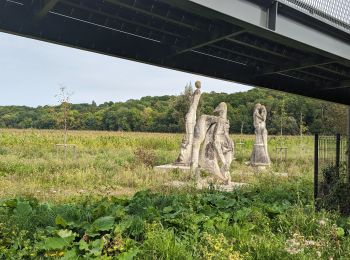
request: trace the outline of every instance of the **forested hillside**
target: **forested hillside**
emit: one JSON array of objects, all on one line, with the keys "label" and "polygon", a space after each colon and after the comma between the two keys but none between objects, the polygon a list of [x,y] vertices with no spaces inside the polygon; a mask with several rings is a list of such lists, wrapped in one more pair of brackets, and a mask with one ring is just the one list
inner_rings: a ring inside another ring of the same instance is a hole
[{"label": "forested hillside", "polygon": [[[260,102],[268,108],[268,118],[267,127],[270,134],[279,134],[281,130],[281,122],[283,134],[299,134],[301,129],[303,133],[329,133],[344,132],[346,128],[346,108],[339,105],[263,89],[253,89],[249,91],[231,94],[219,93],[203,93],[200,101],[198,114],[211,114],[217,104],[223,101],[228,104],[228,117],[231,123],[231,133],[241,133],[253,133],[252,111],[255,103]],[[179,132],[184,130],[184,119],[189,103],[189,97],[192,91],[191,87],[187,86],[183,94],[178,96],[143,97],[139,100],[129,100],[125,102],[107,102],[98,106],[94,101],[90,104],[69,104],[68,121],[69,129],[80,130],[141,131],[164,132]],[[63,116],[62,106],[40,106],[36,108],[21,106],[1,106],[0,111],[0,128],[23,128],[56,129],[62,128]]]}]

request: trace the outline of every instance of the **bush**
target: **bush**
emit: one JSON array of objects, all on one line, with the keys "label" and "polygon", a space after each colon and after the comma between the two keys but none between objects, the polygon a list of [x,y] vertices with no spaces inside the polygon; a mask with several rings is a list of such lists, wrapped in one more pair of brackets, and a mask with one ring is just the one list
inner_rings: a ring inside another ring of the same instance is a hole
[{"label": "bush", "polygon": [[341,214],[348,215],[350,214],[350,184],[345,182],[345,180],[340,176],[345,175],[344,172],[345,169],[341,168],[340,169],[334,166],[331,166],[324,169],[322,173],[323,175],[323,181],[320,185],[320,197],[318,200],[318,204],[319,206],[328,210],[340,211]]},{"label": "bush", "polygon": [[136,160],[136,162],[140,163],[146,166],[147,167],[153,167],[156,161],[156,157],[155,153],[151,150],[147,150],[143,148],[137,148],[134,153]]},{"label": "bush", "polygon": [[52,204],[40,203],[32,199],[14,199],[0,201],[0,258],[7,259],[57,258],[118,259],[293,259],[339,258],[350,259],[350,219],[341,218],[335,213],[315,212],[309,194],[301,192],[305,187],[301,187],[297,190],[288,182],[262,178],[257,186],[230,192],[206,191],[197,192],[179,191],[168,194],[146,191],[138,192],[131,199],[87,197],[64,204]]}]

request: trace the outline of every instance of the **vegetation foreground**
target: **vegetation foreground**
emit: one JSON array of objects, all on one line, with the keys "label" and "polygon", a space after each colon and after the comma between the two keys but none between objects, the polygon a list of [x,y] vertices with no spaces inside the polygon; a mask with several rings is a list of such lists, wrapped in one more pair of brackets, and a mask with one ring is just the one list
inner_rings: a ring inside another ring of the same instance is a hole
[{"label": "vegetation foreground", "polygon": [[[190,176],[180,172],[165,173],[155,172],[153,166],[171,162],[176,158],[182,135],[172,134],[121,133],[101,132],[71,132],[69,142],[77,146],[77,154],[69,150],[65,161],[63,149],[54,146],[62,141],[62,133],[58,131],[16,130],[0,130],[0,259],[45,259],[49,258],[66,259],[94,258],[99,259],[350,259],[350,219],[339,216],[336,212],[314,211],[312,195],[312,137],[306,137],[302,140],[298,137],[269,137],[270,154],[274,164],[269,172],[257,173],[243,164],[249,157],[253,143],[253,136],[233,136],[236,146],[236,158],[231,169],[233,181],[244,182],[251,184],[231,192],[222,192],[211,190],[197,190],[192,186],[177,189],[168,184],[175,179],[190,182]],[[276,147],[288,146],[287,161],[279,162]],[[288,173],[287,177],[272,172]]]}]

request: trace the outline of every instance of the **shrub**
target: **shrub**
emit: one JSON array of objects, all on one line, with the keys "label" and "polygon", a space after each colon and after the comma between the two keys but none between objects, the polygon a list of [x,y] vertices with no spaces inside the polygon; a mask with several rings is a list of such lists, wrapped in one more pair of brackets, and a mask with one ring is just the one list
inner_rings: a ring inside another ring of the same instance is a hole
[{"label": "shrub", "polygon": [[155,153],[151,150],[147,150],[143,148],[137,148],[134,153],[136,160],[136,162],[143,164],[147,167],[152,167],[154,166],[156,161],[156,157]]},{"label": "shrub", "polygon": [[345,215],[350,215],[350,184],[345,182],[342,177],[344,169],[342,168],[338,168],[334,166],[331,166],[324,169],[322,173],[323,175],[323,181],[320,185],[320,197],[318,200],[318,205],[323,208],[330,210],[341,211],[339,212]]}]

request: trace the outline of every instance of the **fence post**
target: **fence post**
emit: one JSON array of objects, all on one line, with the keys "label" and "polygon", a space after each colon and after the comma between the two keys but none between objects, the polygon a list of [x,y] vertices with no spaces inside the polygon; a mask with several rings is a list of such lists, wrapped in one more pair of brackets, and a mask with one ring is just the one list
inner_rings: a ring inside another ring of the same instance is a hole
[{"label": "fence post", "polygon": [[314,199],[315,207],[317,206],[316,203],[318,196],[318,170],[319,160],[318,156],[319,144],[319,134],[317,133],[315,134],[314,145]]},{"label": "fence post", "polygon": [[348,108],[347,117],[348,115],[347,124],[347,169],[348,179],[348,183],[350,183],[350,105]]},{"label": "fence post", "polygon": [[336,161],[335,165],[337,170],[339,170],[340,166],[340,134],[337,134],[336,137]]}]

